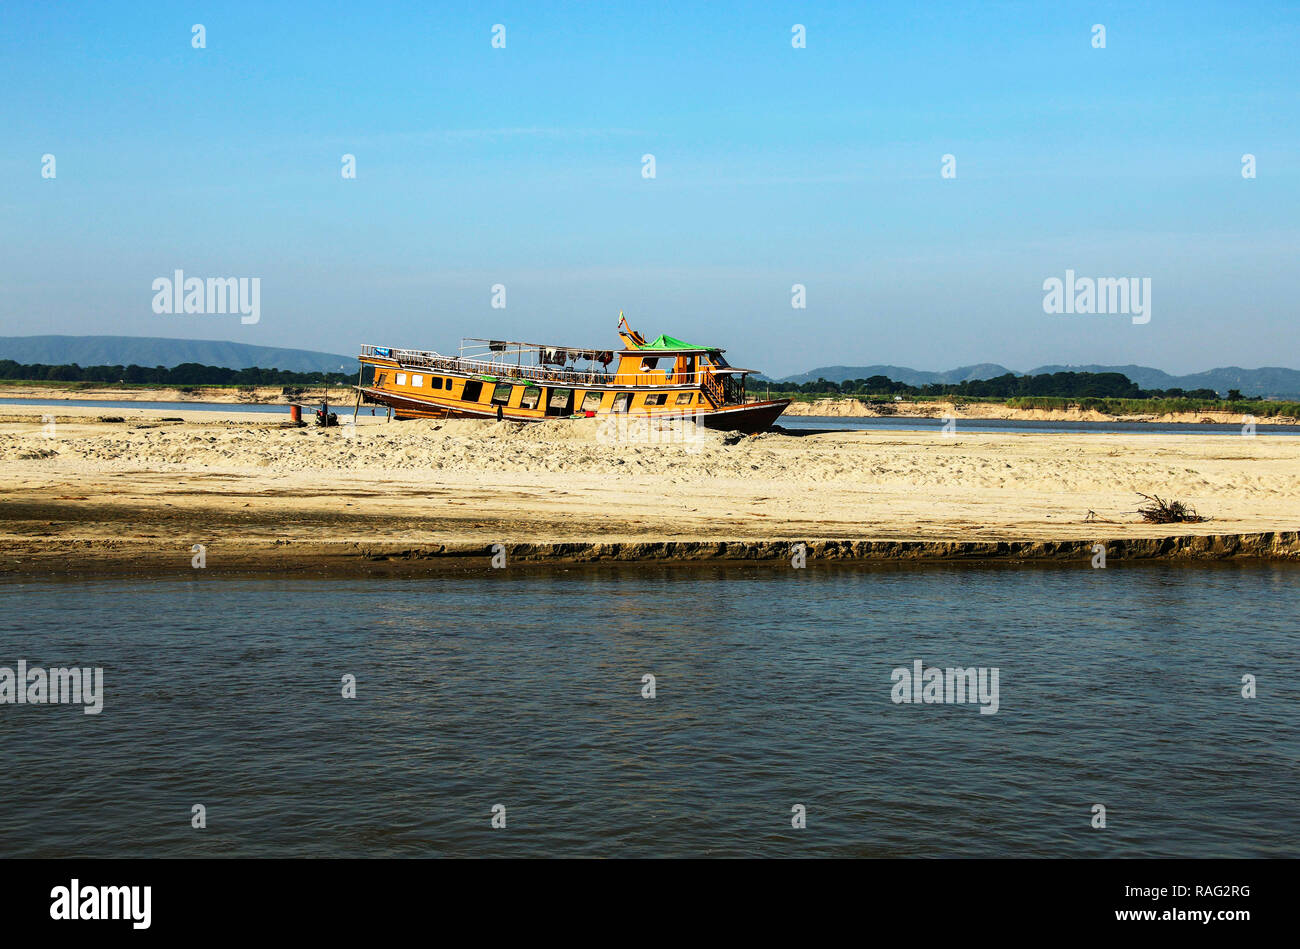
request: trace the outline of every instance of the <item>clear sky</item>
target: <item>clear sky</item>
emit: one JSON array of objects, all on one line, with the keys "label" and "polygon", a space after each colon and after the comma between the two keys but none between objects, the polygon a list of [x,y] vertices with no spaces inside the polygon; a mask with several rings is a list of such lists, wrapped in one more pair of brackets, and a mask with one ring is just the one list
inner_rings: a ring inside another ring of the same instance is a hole
[{"label": "clear sky", "polygon": [[[936,370],[987,360],[1023,370],[1047,363],[1141,363],[1180,373],[1223,365],[1300,367],[1297,301],[1300,297],[1300,5],[1281,3],[493,3],[55,3],[5,0],[0,15],[0,334],[116,334],[221,339],[353,353],[361,341],[454,351],[462,334],[609,346],[620,308],[641,331],[727,347],[733,362],[781,375],[822,365],[888,363]],[[243,326],[237,316],[154,314],[152,281],[177,269],[198,277],[260,277],[261,321]],[[1152,278],[1151,322],[1136,326],[1127,316],[1045,314],[1043,281],[1070,269],[1082,276]],[[790,307],[793,284],[806,285],[806,310]],[[343,154],[356,155],[356,179],[341,177]],[[1257,178],[1242,178],[1244,153],[1256,155]],[[806,26],[806,49],[791,46],[793,24]],[[496,283],[506,285],[506,309],[491,307]],[[193,24],[204,24],[206,49],[192,47]],[[1106,26],[1106,48],[1093,48],[1093,24]],[[943,155],[955,156],[956,178],[941,177]],[[505,25],[505,48],[492,48],[493,24]],[[42,177],[43,155],[55,155],[55,178]],[[644,154],[655,155],[655,178],[642,177]]]}]

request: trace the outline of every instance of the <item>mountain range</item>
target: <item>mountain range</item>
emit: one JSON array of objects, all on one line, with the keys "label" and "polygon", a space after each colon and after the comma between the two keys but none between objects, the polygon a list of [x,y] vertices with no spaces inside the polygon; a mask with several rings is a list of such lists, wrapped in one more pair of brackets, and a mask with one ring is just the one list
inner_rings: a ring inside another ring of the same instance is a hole
[{"label": "mountain range", "polygon": [[185,363],[240,369],[255,367],[297,372],[325,372],[356,371],[357,355],[347,356],[316,351],[251,345],[227,341],[116,336],[79,336],[45,335],[20,337],[0,337],[0,359],[10,359],[18,363],[51,365],[74,364],[84,367],[98,365],[174,366]]},{"label": "mountain range", "polygon": [[[48,336],[0,337],[0,357],[21,363],[99,365],[174,366],[185,362],[239,369],[253,367],[301,372],[351,371],[356,365],[356,356],[297,349],[260,346],[226,341],[114,336]],[[835,382],[881,375],[909,385],[950,384],[1005,375],[1035,375],[1062,372],[1120,372],[1144,389],[1210,388],[1222,395],[1235,388],[1245,395],[1300,400],[1300,371],[1272,366],[1256,369],[1224,367],[1178,376],[1150,367],[1131,365],[1044,365],[1023,373],[998,364],[984,363],[943,371],[927,371],[891,365],[847,366],[825,366],[770,381],[804,383],[822,378]],[[762,382],[766,377],[755,375],[754,382]]]}]

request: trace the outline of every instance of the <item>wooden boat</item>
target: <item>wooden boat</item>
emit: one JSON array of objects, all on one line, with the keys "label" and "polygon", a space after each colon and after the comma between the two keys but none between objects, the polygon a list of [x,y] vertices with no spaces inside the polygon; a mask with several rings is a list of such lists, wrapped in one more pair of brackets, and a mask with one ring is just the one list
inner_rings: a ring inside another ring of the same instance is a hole
[{"label": "wooden boat", "polygon": [[396,419],[471,417],[531,422],[576,417],[605,417],[690,420],[715,429],[753,433],[769,429],[791,400],[746,401],[745,378],[753,370],[730,367],[719,348],[693,345],[666,335],[648,342],[620,316],[618,330],[624,349],[600,350],[498,340],[464,339],[459,356],[370,345],[361,346],[359,390],[364,401],[389,406]]}]

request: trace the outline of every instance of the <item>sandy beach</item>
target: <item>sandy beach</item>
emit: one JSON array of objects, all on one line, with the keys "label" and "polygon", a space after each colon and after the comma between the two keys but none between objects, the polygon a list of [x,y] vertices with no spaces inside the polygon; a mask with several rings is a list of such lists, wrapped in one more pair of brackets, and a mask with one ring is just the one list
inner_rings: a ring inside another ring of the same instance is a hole
[{"label": "sandy beach", "polygon": [[[1087,559],[1092,543],[1104,542],[1111,558],[1300,557],[1300,441],[1285,436],[981,434],[881,431],[746,435],[612,432],[594,420],[527,425],[471,421],[393,423],[363,414],[354,428],[288,428],[280,416],[131,410],[120,423],[38,407],[8,407],[0,418],[0,569],[8,572],[191,568],[192,545],[204,545],[208,569],[305,571],[445,563],[486,565],[496,543],[517,561],[776,559],[804,542],[810,559]],[[1186,501],[1212,520],[1197,524],[1151,525],[1137,517],[1138,492]]]}]

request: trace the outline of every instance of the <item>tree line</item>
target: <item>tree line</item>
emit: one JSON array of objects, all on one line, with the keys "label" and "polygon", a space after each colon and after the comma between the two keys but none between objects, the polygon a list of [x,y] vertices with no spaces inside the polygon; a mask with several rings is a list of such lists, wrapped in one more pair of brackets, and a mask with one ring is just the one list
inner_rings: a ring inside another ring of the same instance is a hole
[{"label": "tree line", "polygon": [[348,373],[296,372],[272,368],[266,369],[256,367],[240,369],[210,366],[194,363],[183,363],[173,367],[153,367],[109,365],[82,367],[76,364],[53,365],[37,364],[21,364],[11,360],[0,360],[0,379],[16,381],[90,382],[185,386],[214,385],[305,385],[346,383],[355,377]]},{"label": "tree line", "polygon": [[[768,386],[773,393],[839,395],[861,397],[924,396],[951,396],[1000,399],[1031,397],[1148,399],[1175,398],[1219,400],[1220,396],[1214,389],[1142,389],[1122,373],[1057,372],[1024,377],[1009,373],[991,379],[912,386],[881,375],[835,382],[821,378],[815,381],[796,383],[755,380],[750,389]],[[185,362],[174,367],[108,366],[24,364],[0,359],[0,379],[15,381],[84,382],[187,386],[214,385],[310,385],[347,383],[354,377],[349,373],[298,372],[254,367],[240,370]],[[1244,400],[1240,391],[1233,389],[1227,393],[1227,401]]]},{"label": "tree line", "polygon": [[[957,396],[1004,399],[1029,396],[1075,398],[1127,398],[1131,399],[1180,398],[1219,400],[1217,390],[1206,388],[1187,390],[1177,387],[1166,389],[1143,389],[1122,373],[1057,372],[1030,376],[1020,376],[1010,373],[984,380],[970,380],[959,383],[930,383],[918,386],[909,385],[881,375],[835,382],[823,378],[805,383],[770,382],[773,393],[830,394],[865,397],[876,396]],[[1239,390],[1230,390],[1227,399],[1235,401],[1243,398]],[[760,384],[766,387],[770,384],[765,381]]]}]

